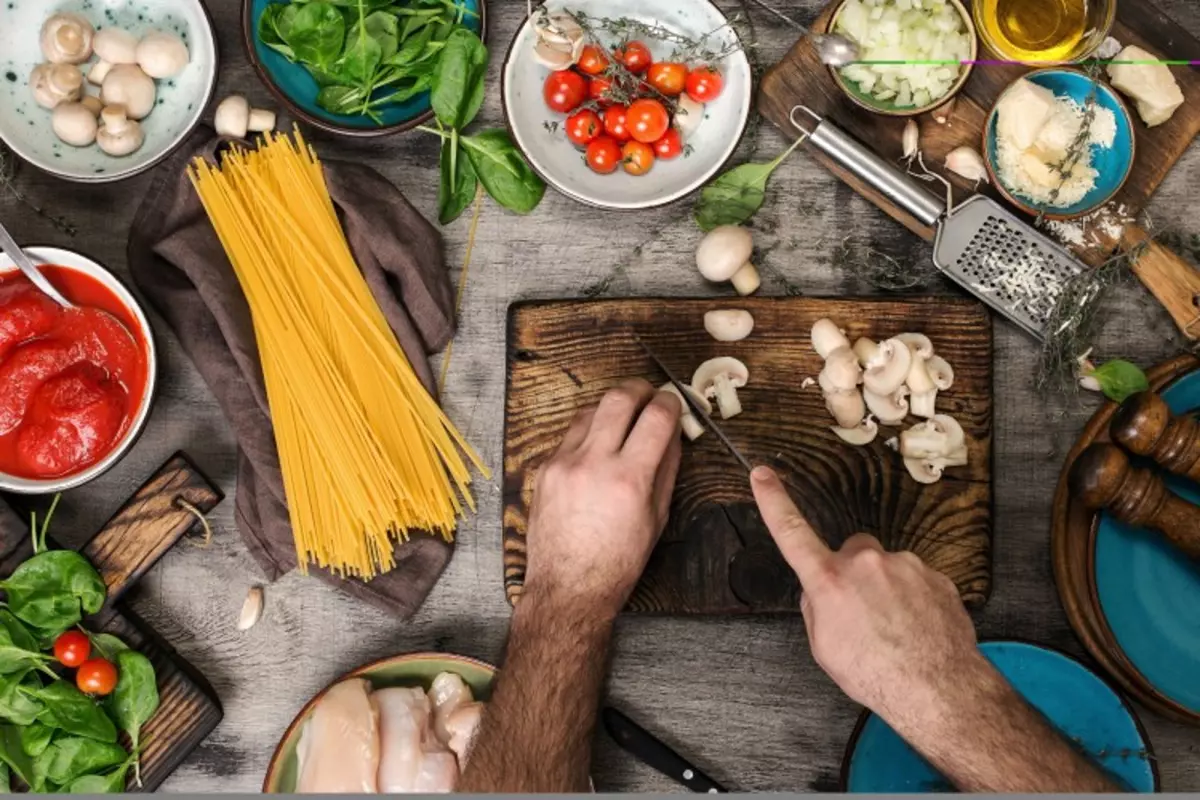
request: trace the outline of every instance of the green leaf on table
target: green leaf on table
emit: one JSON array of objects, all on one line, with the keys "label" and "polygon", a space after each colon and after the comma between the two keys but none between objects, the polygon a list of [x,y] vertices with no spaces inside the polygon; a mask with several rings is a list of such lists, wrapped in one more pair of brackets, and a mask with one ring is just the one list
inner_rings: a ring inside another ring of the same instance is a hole
[{"label": "green leaf on table", "polygon": [[36,721],[21,728],[20,733],[21,744],[25,754],[33,758],[40,756],[48,747],[55,732],[54,729]]},{"label": "green leaf on table", "polygon": [[13,725],[0,725],[0,760],[10,768],[11,772],[27,784],[32,786],[34,782],[34,773],[32,760],[25,753],[21,745],[20,732],[18,727]]},{"label": "green leaf on table", "polygon": [[33,762],[34,773],[40,779],[56,785],[65,786],[80,776],[96,773],[108,768],[124,764],[131,756],[118,743],[107,743],[81,737],[63,737],[54,741]]},{"label": "green leaf on table", "polygon": [[744,164],[724,172],[701,190],[700,197],[694,208],[694,216],[699,227],[706,232],[722,225],[735,225],[744,223],[758,211],[764,201],[768,179],[778,166],[804,139],[799,139],[775,160],[765,164],[755,163]]},{"label": "green leaf on table", "polygon": [[1121,403],[1133,395],[1150,389],[1148,378],[1140,368],[1126,360],[1116,359],[1103,364],[1085,376],[1094,379],[1105,396],[1114,402]]},{"label": "green leaf on table", "polygon": [[443,140],[440,159],[441,168],[440,172],[441,178],[438,197],[439,219],[440,224],[445,225],[457,219],[473,200],[477,190],[478,180],[468,156],[459,150],[455,137]]},{"label": "green leaf on table", "polygon": [[41,683],[32,668],[22,672],[0,676],[0,719],[22,726],[32,724],[44,709],[44,705],[28,692],[41,688]]},{"label": "green leaf on table", "polygon": [[297,59],[325,68],[334,63],[343,49],[345,41],[345,22],[340,12],[332,4],[325,2],[312,2],[301,6],[291,19],[287,32],[281,31],[286,42],[293,50]]},{"label": "green leaf on table", "polygon": [[434,70],[431,103],[437,119],[444,127],[462,129],[473,120],[482,104],[484,93],[484,82],[488,59],[488,50],[476,34],[464,28],[458,28],[449,35],[442,50]]},{"label": "green leaf on table", "polygon": [[[107,713],[96,701],[84,694],[73,684],[60,680],[35,690],[26,691],[44,705],[44,710],[37,716],[40,722],[68,733],[104,742],[116,742],[117,730]],[[118,661],[118,674],[121,668]]]},{"label": "green leaf on table", "polygon": [[490,196],[503,207],[520,214],[527,214],[537,207],[545,192],[545,184],[526,162],[513,143],[507,132],[501,129],[494,129],[470,136],[461,137],[461,144],[470,159],[476,175]]},{"label": "green leaf on table", "polygon": [[80,621],[83,615],[99,612],[104,603],[107,591],[103,579],[85,557],[74,551],[66,550],[52,550],[35,555],[21,564],[8,579],[0,582],[0,587],[6,591],[9,610],[24,623],[37,629],[43,642]]},{"label": "green leaf on table", "polygon": [[[158,709],[159,700],[154,669],[148,658],[135,650],[125,650],[117,654],[118,683],[107,702],[108,709],[122,731],[128,733],[134,754],[140,751],[140,730]],[[140,764],[135,761],[135,770],[140,784]]]}]

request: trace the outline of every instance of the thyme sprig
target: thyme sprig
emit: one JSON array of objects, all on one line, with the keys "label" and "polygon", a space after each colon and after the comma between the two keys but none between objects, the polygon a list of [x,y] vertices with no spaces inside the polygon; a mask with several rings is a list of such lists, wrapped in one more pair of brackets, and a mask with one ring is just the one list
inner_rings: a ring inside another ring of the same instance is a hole
[{"label": "thyme sprig", "polygon": [[1040,226],[1044,222],[1048,210],[1054,206],[1062,189],[1078,164],[1088,155],[1091,144],[1091,129],[1097,115],[1099,84],[1099,66],[1092,64],[1087,67],[1086,72],[1090,80],[1090,88],[1083,105],[1083,112],[1079,129],[1060,161],[1055,164],[1049,165],[1051,170],[1060,176],[1060,183],[1053,188],[1047,201],[1039,209],[1035,224]]},{"label": "thyme sprig", "polygon": [[676,45],[668,61],[711,63],[718,61],[742,48],[735,37],[734,42],[722,42],[714,51],[712,41],[721,31],[732,28],[739,19],[740,15],[733,15],[722,25],[697,38],[693,38],[655,23],[649,23],[626,17],[615,18],[593,17],[581,11],[569,11],[584,30],[594,36],[605,33],[620,45],[638,39],[650,39]]}]

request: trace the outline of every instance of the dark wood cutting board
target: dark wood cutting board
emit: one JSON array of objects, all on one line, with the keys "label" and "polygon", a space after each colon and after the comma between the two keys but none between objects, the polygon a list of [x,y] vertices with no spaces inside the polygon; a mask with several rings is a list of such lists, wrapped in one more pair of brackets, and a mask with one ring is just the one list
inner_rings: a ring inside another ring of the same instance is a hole
[{"label": "dark wood cutting board", "polygon": [[[149,657],[155,669],[161,706],[142,731],[143,753],[141,761],[142,788],[130,783],[128,791],[154,791],[219,723],[223,714],[217,695],[201,675],[151,629],[120,606],[121,596],[196,523],[196,518],[177,503],[182,499],[205,514],[217,505],[224,495],[180,452],[166,462],[80,551],[99,571],[109,589],[105,608],[84,623],[91,631],[111,633]],[[7,575],[33,553],[28,535],[14,541],[0,538],[0,575]]]},{"label": "dark wood cutting board", "polygon": [[[981,303],[957,298],[882,300],[790,297],[692,300],[638,299],[522,303],[510,307],[508,324],[503,515],[505,586],[512,603],[521,595],[526,565],[525,537],[528,506],[538,467],[551,455],[574,414],[629,377],[644,377],[657,385],[667,381],[632,338],[634,329],[683,381],[708,357],[735,356],[748,365],[751,382],[739,392],[745,413],[719,424],[750,461],[775,466],[813,526],[835,547],[858,530],[878,535],[889,550],[909,549],[954,580],[968,606],[984,604],[991,587],[992,330],[989,314]],[[723,614],[798,611],[799,586],[771,541],[754,505],[746,473],[711,433],[686,444],[667,529],[629,606],[629,611],[677,614]],[[855,449],[834,436],[819,388],[802,384],[819,373],[823,363],[811,348],[810,328],[821,316],[833,319],[853,337],[881,339],[907,331],[925,332],[956,371],[955,387],[939,397],[938,410],[957,417],[968,435],[970,466],[949,470],[941,483],[923,487],[909,477],[899,457],[883,443],[897,432],[886,428],[871,446]],[[741,343],[717,343],[703,330],[703,312],[719,308],[745,308],[755,316],[755,332]]]},{"label": "dark wood cutting board", "polygon": [[[802,36],[781,61],[769,69],[760,83],[758,110],[791,137],[800,133],[788,119],[794,106],[803,105],[829,119],[886,158],[900,159],[906,119],[872,113],[854,104],[838,87],[827,67],[821,64],[810,38]],[[1136,144],[1134,164],[1129,178],[1110,203],[1124,205],[1130,217],[1137,216],[1200,131],[1200,74],[1193,67],[1173,66],[1172,71],[1187,100],[1168,122],[1151,129],[1141,122],[1131,102],[1126,101],[1133,117]],[[927,165],[950,178],[956,186],[956,203],[976,192],[973,183],[942,169],[946,154],[964,144],[982,152],[984,122],[1002,91],[1032,67],[977,64],[962,91],[955,97],[945,124],[939,123],[932,112],[919,117],[921,149]],[[1195,299],[1200,293],[1200,274],[1160,245],[1149,243],[1134,269],[1185,332],[1193,338],[1200,337]],[[1112,34],[1123,45],[1135,44],[1163,58],[1200,60],[1200,43],[1146,0],[1121,0]],[[807,143],[808,154],[897,221],[929,241],[936,232],[869,187]],[[1108,258],[1119,242],[1113,240],[1094,246],[1072,248],[1083,261],[1094,265]],[[1132,224],[1126,228],[1123,246],[1131,247],[1142,242],[1146,234]],[[812,31],[825,31],[836,4],[831,4],[812,22]],[[982,184],[979,190],[1005,203],[993,188]],[[994,57],[980,44],[980,59]]]}]

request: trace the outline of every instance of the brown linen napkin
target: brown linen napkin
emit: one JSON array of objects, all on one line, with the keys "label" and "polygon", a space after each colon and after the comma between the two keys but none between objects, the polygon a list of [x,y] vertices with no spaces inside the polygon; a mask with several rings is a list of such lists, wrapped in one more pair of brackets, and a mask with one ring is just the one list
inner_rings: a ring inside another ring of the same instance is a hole
[{"label": "brown linen napkin", "polygon": [[[297,559],[285,502],[283,483],[249,309],[231,266],[184,169],[196,155],[211,159],[223,140],[202,126],[157,172],[132,225],[127,254],[134,282],[172,329],[217,400],[235,435],[239,446],[235,520],[252,555],[271,581],[297,566]],[[432,393],[436,384],[426,354],[442,349],[454,334],[454,299],[438,233],[385,178],[365,165],[325,161],[325,177],[352,250],[370,288],[418,376]],[[407,617],[418,609],[452,555],[452,546],[438,537],[416,532],[395,550],[396,569],[369,581],[339,578],[312,566],[309,570],[354,595]]]}]

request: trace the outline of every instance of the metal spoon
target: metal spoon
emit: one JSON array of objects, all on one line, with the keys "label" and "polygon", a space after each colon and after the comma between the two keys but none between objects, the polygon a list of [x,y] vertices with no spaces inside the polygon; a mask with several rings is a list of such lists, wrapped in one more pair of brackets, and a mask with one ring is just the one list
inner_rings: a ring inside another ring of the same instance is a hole
[{"label": "metal spoon", "polygon": [[841,34],[812,34],[809,29],[785,15],[762,0],[753,0],[756,4],[805,34],[810,35],[822,63],[831,67],[841,67],[857,61],[860,55],[859,46]]},{"label": "metal spoon", "polygon": [[7,254],[27,278],[40,290],[61,306],[65,308],[74,308],[73,304],[62,295],[37,268],[27,254],[20,248],[4,226],[0,223],[0,250]]}]

